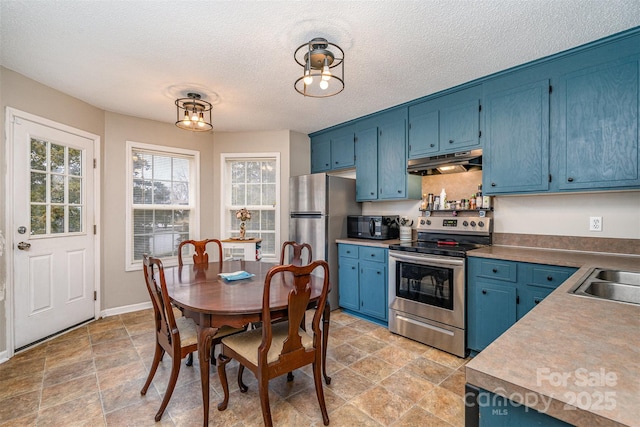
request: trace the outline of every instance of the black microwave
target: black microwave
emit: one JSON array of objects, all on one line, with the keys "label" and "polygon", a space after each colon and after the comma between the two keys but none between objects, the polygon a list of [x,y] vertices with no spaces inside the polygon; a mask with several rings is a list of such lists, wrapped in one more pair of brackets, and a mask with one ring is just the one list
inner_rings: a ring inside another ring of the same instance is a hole
[{"label": "black microwave", "polygon": [[399,239],[399,216],[363,215],[359,216],[348,216],[347,221],[347,236],[350,238],[358,238],[382,240]]}]

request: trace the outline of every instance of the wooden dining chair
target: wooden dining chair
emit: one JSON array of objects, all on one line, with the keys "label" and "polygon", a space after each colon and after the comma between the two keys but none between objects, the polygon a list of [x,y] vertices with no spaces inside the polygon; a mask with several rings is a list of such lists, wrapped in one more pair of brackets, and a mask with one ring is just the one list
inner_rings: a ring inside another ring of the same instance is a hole
[{"label": "wooden dining chair", "polygon": [[[242,381],[243,366],[252,371],[258,380],[259,393],[264,424],[268,427],[272,427],[272,422],[268,392],[269,380],[312,363],[315,388],[322,415],[324,425],[329,425],[329,420],[324,397],[321,374],[322,351],[320,321],[327,299],[329,287],[329,278],[328,264],[324,261],[319,260],[305,266],[279,265],[271,268],[266,275],[264,287],[262,313],[263,327],[227,337],[222,339],[222,350],[218,357],[218,373],[224,393],[224,399],[217,407],[221,411],[226,409],[229,401],[229,391],[226,373],[226,363],[235,358],[240,364],[238,375],[238,384],[242,393],[249,389]],[[287,322],[272,323],[270,310],[271,282],[277,276],[290,287],[288,297]],[[323,269],[324,279],[313,277],[323,282],[317,309],[312,322],[312,336],[299,327],[311,298],[311,282],[312,272],[317,268]]]},{"label": "wooden dining chair", "polygon": [[[155,422],[160,420],[174,390],[180,369],[182,359],[196,351],[198,347],[197,342],[197,328],[193,320],[189,318],[175,316],[167,290],[162,260],[143,254],[143,270],[147,289],[151,299],[154,311],[156,343],[153,361],[146,381],[140,393],[145,395],[159,365],[165,353],[169,354],[172,360],[171,372],[168,385],[160,407],[155,416]],[[243,329],[224,327],[213,337],[212,346],[219,344],[224,336],[243,331]]]},{"label": "wooden dining chair", "polygon": [[[280,256],[280,264],[284,266],[288,253],[292,253],[290,260],[286,263],[300,266],[301,265],[305,265],[311,263],[312,259],[312,250],[311,246],[307,243],[298,243],[294,241],[287,241],[283,243]],[[306,249],[306,257],[303,256],[304,249]]]},{"label": "wooden dining chair", "polygon": [[183,266],[183,261],[182,257],[183,247],[187,245],[194,245],[194,250],[193,259],[194,265],[207,265],[209,262],[209,253],[207,253],[207,244],[214,243],[218,246],[218,261],[223,263],[223,250],[221,241],[217,239],[206,239],[201,241],[191,240],[187,240],[180,242],[178,249],[178,260],[179,266]]}]

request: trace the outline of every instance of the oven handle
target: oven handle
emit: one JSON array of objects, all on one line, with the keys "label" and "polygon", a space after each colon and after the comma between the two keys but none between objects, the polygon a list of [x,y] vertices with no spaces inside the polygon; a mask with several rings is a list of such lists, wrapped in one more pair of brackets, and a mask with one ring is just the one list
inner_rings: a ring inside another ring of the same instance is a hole
[{"label": "oven handle", "polygon": [[457,267],[464,266],[464,258],[457,258],[445,259],[422,255],[411,255],[403,253],[395,252],[389,252],[389,257],[402,261],[408,262],[412,262],[422,264],[428,264],[436,266]]},{"label": "oven handle", "polygon": [[397,314],[396,313],[396,318],[403,321],[414,324],[415,325],[426,328],[431,329],[437,332],[452,336],[454,336],[454,333],[452,331],[435,326],[426,323],[420,322],[404,316]]}]

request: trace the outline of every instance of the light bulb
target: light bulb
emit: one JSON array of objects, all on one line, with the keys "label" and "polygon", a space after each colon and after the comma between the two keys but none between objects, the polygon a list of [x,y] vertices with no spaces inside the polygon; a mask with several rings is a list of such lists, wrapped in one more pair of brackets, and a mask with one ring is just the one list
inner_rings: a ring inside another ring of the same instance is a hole
[{"label": "light bulb", "polygon": [[329,85],[328,81],[323,79],[320,83],[319,85],[322,90],[326,90],[327,89]]},{"label": "light bulb", "polygon": [[199,127],[204,127],[205,125],[204,121],[199,121],[198,124]]},{"label": "light bulb", "polygon": [[303,79],[304,84],[307,85],[311,85],[313,82],[313,78],[311,75],[309,70],[306,70],[305,72],[305,76]]},{"label": "light bulb", "polygon": [[190,119],[188,111],[185,110],[185,112],[183,122],[185,125],[189,125],[190,121]]},{"label": "light bulb", "polygon": [[323,65],[322,74],[322,80],[327,81],[331,78],[331,73],[329,68],[327,59],[325,57],[324,67]]},{"label": "light bulb", "polygon": [[192,113],[191,120],[195,122],[196,121],[198,121],[198,116],[196,111],[193,111]]}]

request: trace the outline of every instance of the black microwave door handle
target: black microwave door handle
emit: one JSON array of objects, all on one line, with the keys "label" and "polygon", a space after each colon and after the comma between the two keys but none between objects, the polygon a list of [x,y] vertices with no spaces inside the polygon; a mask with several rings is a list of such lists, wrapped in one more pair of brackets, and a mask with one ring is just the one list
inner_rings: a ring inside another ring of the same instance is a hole
[{"label": "black microwave door handle", "polygon": [[375,222],[373,218],[370,218],[369,223],[369,231],[371,236],[374,236],[375,234]]}]

